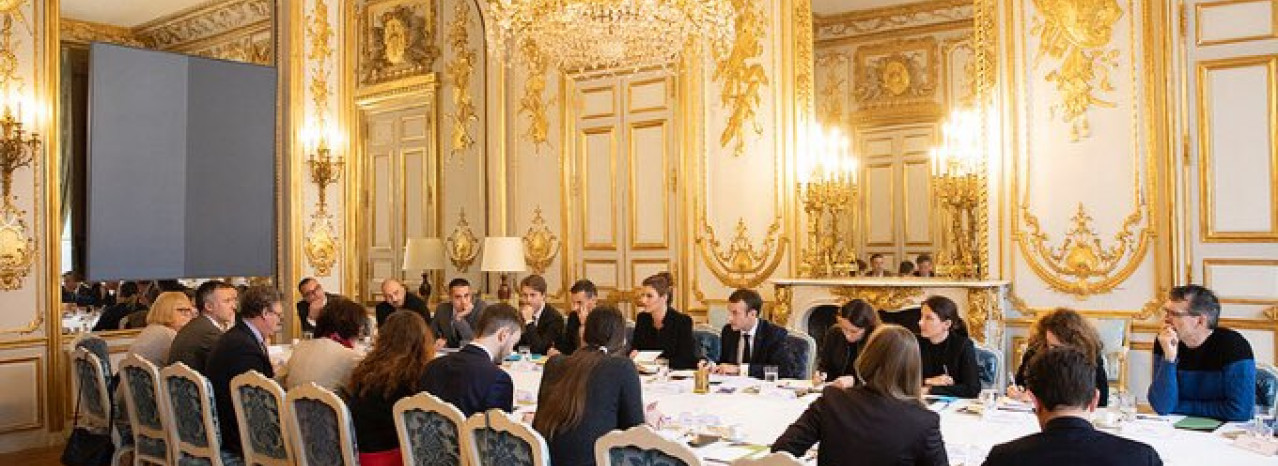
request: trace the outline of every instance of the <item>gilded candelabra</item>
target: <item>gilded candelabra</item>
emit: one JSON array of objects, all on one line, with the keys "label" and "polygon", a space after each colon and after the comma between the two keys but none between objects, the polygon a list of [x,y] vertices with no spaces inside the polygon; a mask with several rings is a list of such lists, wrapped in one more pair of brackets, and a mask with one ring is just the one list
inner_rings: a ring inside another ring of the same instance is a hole
[{"label": "gilded candelabra", "polygon": [[800,276],[809,277],[825,277],[848,276],[856,269],[855,244],[850,240],[851,222],[855,215],[854,207],[858,199],[856,160],[848,154],[848,140],[836,130],[811,135],[808,142],[813,146],[809,151],[809,158],[803,161],[811,167],[800,167],[800,174],[811,174],[811,179],[801,182],[801,202],[808,221],[807,241],[799,267]]},{"label": "gilded candelabra", "polygon": [[310,171],[311,181],[318,186],[318,209],[322,212],[326,212],[327,205],[326,200],[326,187],[339,181],[344,167],[344,161],[339,157],[333,157],[327,143],[322,139],[313,153],[309,155],[307,162]]},{"label": "gilded candelabra", "polygon": [[981,271],[979,226],[977,222],[981,195],[984,189],[982,174],[985,168],[979,128],[979,116],[973,111],[956,111],[943,128],[943,144],[932,151],[933,163],[933,194],[939,205],[944,226],[942,246],[938,255],[937,270],[939,275],[963,279],[971,279],[983,276]]},{"label": "gilded candelabra", "polygon": [[31,166],[42,145],[37,133],[24,131],[23,124],[14,114],[10,106],[6,105],[0,121],[0,202],[0,290],[13,290],[21,288],[23,279],[29,273],[34,260],[36,250],[34,240],[29,233],[27,224],[23,216],[25,212],[16,205],[16,199],[12,193],[14,172],[21,168]]},{"label": "gilded candelabra", "polygon": [[331,214],[327,212],[327,202],[326,191],[328,186],[336,183],[340,178],[345,162],[339,157],[333,156],[325,138],[321,137],[314,150],[308,152],[307,164],[309,168],[311,180],[318,187],[318,203],[315,211],[312,215],[312,222],[308,230],[304,250],[306,257],[318,276],[327,276],[336,264],[338,256],[338,241]]}]

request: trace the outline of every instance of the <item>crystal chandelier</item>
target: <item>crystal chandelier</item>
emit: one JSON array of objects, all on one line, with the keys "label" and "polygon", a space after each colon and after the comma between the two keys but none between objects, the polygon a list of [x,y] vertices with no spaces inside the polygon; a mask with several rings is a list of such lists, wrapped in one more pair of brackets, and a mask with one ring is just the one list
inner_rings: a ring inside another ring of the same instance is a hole
[{"label": "crystal chandelier", "polygon": [[734,11],[729,0],[490,0],[493,27],[488,29],[488,42],[491,52],[501,61],[510,64],[516,61],[537,61],[564,72],[634,69],[656,66],[665,67],[675,63],[686,46],[703,39],[717,55],[726,52],[732,44]]}]

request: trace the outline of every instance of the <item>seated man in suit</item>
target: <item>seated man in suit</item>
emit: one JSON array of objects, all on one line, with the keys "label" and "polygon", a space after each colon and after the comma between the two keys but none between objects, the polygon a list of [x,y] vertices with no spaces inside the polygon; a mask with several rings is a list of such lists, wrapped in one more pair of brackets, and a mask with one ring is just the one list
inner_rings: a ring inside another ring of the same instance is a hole
[{"label": "seated man in suit", "polygon": [[788,331],[759,317],[763,302],[761,297],[757,292],[747,289],[737,289],[728,298],[729,323],[722,328],[721,335],[722,349],[715,372],[722,374],[736,375],[740,373],[742,364],[748,364],[748,376],[763,379],[765,366],[778,366],[778,375],[782,378],[801,378],[799,361],[793,361],[785,347]]},{"label": "seated man in suit", "polygon": [[519,313],[510,305],[501,303],[488,307],[481,315],[479,321],[478,336],[458,352],[435,359],[426,366],[419,386],[424,390],[457,407],[465,417],[494,408],[509,412],[513,410],[513,382],[509,374],[500,368],[499,363],[509,354],[520,339],[523,326]]},{"label": "seated man in suit", "polygon": [[560,354],[570,355],[580,347],[583,336],[584,323],[590,312],[597,306],[598,298],[598,290],[591,280],[583,279],[574,283],[570,289],[570,298],[573,311],[568,315],[565,330],[548,355]]},{"label": "seated man in suit", "polygon": [[181,362],[200,373],[207,376],[206,361],[210,352],[221,335],[234,324],[236,312],[239,306],[238,291],[235,287],[227,283],[215,280],[210,280],[200,285],[196,291],[195,302],[200,314],[178,331],[171,345],[167,364]]},{"label": "seated man in suit", "polygon": [[238,375],[254,370],[269,378],[274,378],[275,372],[267,350],[268,338],[279,332],[283,309],[283,295],[276,288],[257,286],[246,290],[238,316],[237,323],[220,338],[208,358],[207,376],[213,389],[224,449],[233,452],[242,451],[237,421],[230,391],[231,380]]},{"label": "seated man in suit", "polygon": [[919,254],[916,258],[916,269],[912,275],[918,277],[936,277],[932,257],[928,254]]},{"label": "seated man in suit", "polygon": [[381,289],[384,300],[377,304],[375,311],[377,324],[380,326],[390,314],[400,309],[410,310],[418,313],[427,323],[431,322],[431,316],[426,303],[423,299],[410,292],[408,292],[402,283],[394,279],[387,279],[382,282]]},{"label": "seated man in suit", "polygon": [[892,272],[888,271],[885,264],[886,260],[883,254],[875,253],[870,256],[869,270],[864,271],[863,276],[868,277],[889,277],[894,276]]},{"label": "seated man in suit", "polygon": [[1162,465],[1158,452],[1148,445],[1096,430],[1088,419],[1090,413],[1097,408],[1099,392],[1095,385],[1095,362],[1077,349],[1069,347],[1055,347],[1036,355],[1029,361],[1027,385],[1033,396],[1036,416],[1042,431],[1013,441],[995,446],[989,454],[984,464],[988,466],[1032,464],[1038,466],[1067,465]]},{"label": "seated man in suit", "polygon": [[1172,288],[1169,298],[1163,305],[1164,325],[1153,351],[1154,365],[1153,379],[1147,394],[1151,407],[1162,416],[1170,413],[1207,417],[1224,421],[1243,421],[1251,419],[1255,402],[1255,358],[1249,342],[1238,331],[1218,326],[1220,304],[1215,294],[1209,289],[1195,284]]},{"label": "seated man in suit", "polygon": [[527,345],[533,354],[547,354],[548,350],[559,340],[564,332],[565,324],[564,317],[552,306],[546,303],[547,284],[544,278],[538,275],[529,275],[520,281],[520,312],[526,326],[519,346]]},{"label": "seated man in suit", "polygon": [[302,297],[296,304],[296,310],[303,332],[312,332],[321,315],[324,306],[331,300],[341,296],[325,292],[320,282],[312,277],[306,277],[299,282],[298,289]]},{"label": "seated man in suit", "polygon": [[451,348],[459,348],[474,338],[474,331],[477,327],[479,316],[488,305],[473,293],[470,283],[464,278],[456,278],[448,283],[449,302],[442,303],[438,306],[431,322],[431,326],[437,340],[444,340],[444,347]]}]

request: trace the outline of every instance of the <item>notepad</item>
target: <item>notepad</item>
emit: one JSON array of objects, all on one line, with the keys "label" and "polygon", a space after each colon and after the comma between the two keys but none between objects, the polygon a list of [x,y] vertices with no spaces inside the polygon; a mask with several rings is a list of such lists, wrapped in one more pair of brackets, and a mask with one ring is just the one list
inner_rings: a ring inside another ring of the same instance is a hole
[{"label": "notepad", "polygon": [[1176,423],[1173,426],[1180,429],[1209,432],[1213,431],[1225,423],[1221,421],[1208,418],[1189,416]]}]

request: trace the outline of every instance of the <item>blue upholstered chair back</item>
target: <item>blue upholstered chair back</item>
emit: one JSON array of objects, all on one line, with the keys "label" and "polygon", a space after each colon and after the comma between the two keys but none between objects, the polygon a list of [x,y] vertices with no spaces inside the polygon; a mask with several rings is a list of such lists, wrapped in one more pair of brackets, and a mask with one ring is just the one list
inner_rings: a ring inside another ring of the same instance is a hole
[{"label": "blue upholstered chair back", "polygon": [[463,414],[455,407],[426,392],[422,392],[411,397],[404,398],[395,403],[393,410],[397,432],[399,436],[404,464],[410,466],[461,466],[463,457],[461,429],[465,421]]},{"label": "blue upholstered chair back", "polygon": [[978,345],[975,347],[979,378],[983,389],[997,389],[999,386],[999,375],[1001,374],[1002,362],[1001,352]]},{"label": "blue upholstered chair back", "polygon": [[207,378],[180,362],[162,369],[160,375],[169,406],[173,407],[169,413],[172,424],[170,439],[173,457],[178,459],[178,465],[199,465],[218,466],[243,464],[243,460],[236,455],[223,451],[221,447],[221,435],[212,387]]},{"label": "blue upholstered chair back", "polygon": [[296,447],[297,463],[303,466],[355,466],[359,463],[356,455],[358,451],[350,414],[344,402],[331,392],[312,382],[289,391],[287,397],[288,410],[290,419],[289,428]]},{"label": "blue upholstered chair back", "polygon": [[639,425],[623,431],[615,430],[606,434],[598,439],[595,444],[595,452],[596,464],[600,466],[696,466],[701,464],[696,455],[687,445],[664,438],[645,425]]},{"label": "blue upholstered chair back", "polygon": [[78,399],[77,411],[80,418],[77,422],[82,427],[86,427],[96,431],[105,432],[109,423],[111,403],[106,375],[102,372],[103,368],[95,354],[83,348],[76,348],[73,361]]},{"label": "blue upholstered chair back", "polygon": [[549,463],[549,453],[545,439],[528,425],[499,410],[494,409],[483,413],[476,413],[466,420],[463,429],[463,443],[470,466],[544,466]]},{"label": "blue upholstered chair back", "polygon": [[1256,404],[1265,406],[1272,407],[1278,397],[1278,369],[1271,365],[1263,363],[1257,363],[1256,374]]},{"label": "blue upholstered chair back", "polygon": [[142,358],[130,354],[122,362],[120,372],[131,424],[135,447],[134,453],[138,464],[169,464],[169,449],[162,404],[157,383],[159,375],[154,365]]},{"label": "blue upholstered chair back", "polygon": [[97,357],[99,362],[102,366],[102,372],[109,378],[113,374],[109,354],[109,347],[106,341],[100,337],[91,333],[87,333],[78,338],[73,346],[77,349],[84,349]]},{"label": "blue upholstered chair back", "polygon": [[255,371],[251,371],[235,377],[231,383],[232,398],[235,408],[245,460],[249,464],[272,465],[292,465],[292,458],[289,443],[283,429],[284,424],[281,408],[284,402],[284,391],[277,383]]},{"label": "blue upholstered chair back", "polygon": [[693,333],[698,345],[700,356],[711,361],[718,361],[721,353],[722,346],[719,332],[709,327],[699,326],[694,328]]},{"label": "blue upholstered chair back", "polygon": [[612,447],[608,452],[610,465],[623,466],[691,466],[678,458],[656,449],[642,449],[634,446]]},{"label": "blue upholstered chair back", "polygon": [[[789,353],[786,360],[790,361],[797,366],[796,374],[792,374],[802,380],[806,380],[811,379],[815,364],[815,360],[817,351],[815,339],[803,333],[794,331],[788,331],[783,350]],[[783,378],[788,374],[782,373]]]}]

